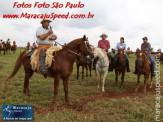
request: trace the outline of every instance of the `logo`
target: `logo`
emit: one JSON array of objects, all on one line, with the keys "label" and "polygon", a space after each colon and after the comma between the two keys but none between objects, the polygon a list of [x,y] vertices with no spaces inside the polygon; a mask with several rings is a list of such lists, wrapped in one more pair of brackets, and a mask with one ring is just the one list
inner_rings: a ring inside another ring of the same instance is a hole
[{"label": "logo", "polygon": [[31,105],[2,105],[2,120],[5,121],[5,120],[8,121],[17,121],[15,120],[20,121],[29,121],[33,120],[33,106]]}]

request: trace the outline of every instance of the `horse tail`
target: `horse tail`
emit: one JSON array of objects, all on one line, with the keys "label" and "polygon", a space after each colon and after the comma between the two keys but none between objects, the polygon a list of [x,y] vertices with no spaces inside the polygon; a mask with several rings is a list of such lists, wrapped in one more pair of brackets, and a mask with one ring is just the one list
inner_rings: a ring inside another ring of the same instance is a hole
[{"label": "horse tail", "polygon": [[13,70],[11,74],[10,74],[6,80],[6,81],[14,77],[19,70],[22,64],[22,60],[23,54],[27,51],[23,51],[19,56],[17,60]]}]

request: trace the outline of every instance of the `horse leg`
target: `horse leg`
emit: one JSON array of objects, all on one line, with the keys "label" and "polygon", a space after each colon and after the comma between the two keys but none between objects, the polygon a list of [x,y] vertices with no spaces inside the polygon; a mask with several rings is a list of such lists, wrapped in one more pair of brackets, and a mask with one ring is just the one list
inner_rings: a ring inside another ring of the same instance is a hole
[{"label": "horse leg", "polygon": [[151,75],[150,87],[148,88],[152,88],[152,82],[153,76]]},{"label": "horse leg", "polygon": [[30,94],[29,89],[29,80],[31,76],[32,76],[34,72],[31,70],[26,70],[25,73],[24,86],[24,88],[23,91],[25,95],[26,93],[29,97]]},{"label": "horse leg", "polygon": [[104,87],[106,78],[108,71],[107,69],[103,76],[102,87],[102,92],[106,92],[105,91]]},{"label": "horse leg", "polygon": [[146,92],[146,82],[147,84],[149,74],[145,74],[144,77],[144,92]]},{"label": "horse leg", "polygon": [[79,65],[77,65],[77,75],[76,79],[79,79]]},{"label": "horse leg", "polygon": [[82,79],[84,79],[84,65],[82,65]]},{"label": "horse leg", "polygon": [[90,77],[92,76],[91,71],[92,67],[91,69],[92,65],[91,62],[89,65]]},{"label": "horse leg", "polygon": [[115,86],[117,86],[118,78],[118,71],[115,71],[116,76],[115,79]]},{"label": "horse leg", "polygon": [[139,88],[140,78],[140,74],[138,74],[137,82],[137,86],[135,90],[135,92],[137,92]]},{"label": "horse leg", "polygon": [[88,65],[86,64],[85,68],[86,66],[86,77],[88,77]]},{"label": "horse leg", "polygon": [[99,72],[96,68],[96,74],[97,86],[98,91],[100,88],[100,78],[101,80],[100,76],[101,77]]},{"label": "horse leg", "polygon": [[124,77],[125,73],[123,70],[121,80],[121,86],[119,87],[123,88],[124,81]]},{"label": "horse leg", "polygon": [[69,105],[71,105],[71,103],[68,96],[68,85],[69,77],[61,79],[63,80],[64,89],[65,95],[65,102]]},{"label": "horse leg", "polygon": [[60,76],[58,75],[54,77],[54,95],[53,100],[54,110],[56,107],[56,97],[58,93],[58,89],[60,78]]}]

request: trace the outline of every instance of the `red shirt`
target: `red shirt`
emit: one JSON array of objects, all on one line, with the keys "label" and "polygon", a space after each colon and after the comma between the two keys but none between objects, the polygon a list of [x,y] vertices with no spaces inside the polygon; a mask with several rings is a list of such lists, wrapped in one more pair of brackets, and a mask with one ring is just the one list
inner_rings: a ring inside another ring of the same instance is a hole
[{"label": "red shirt", "polygon": [[28,41],[27,46],[30,46],[30,43]]},{"label": "red shirt", "polygon": [[109,48],[110,48],[110,42],[107,40],[99,40],[98,45],[97,47],[101,48],[105,50]]},{"label": "red shirt", "polygon": [[14,40],[13,45],[16,45],[16,42]]}]

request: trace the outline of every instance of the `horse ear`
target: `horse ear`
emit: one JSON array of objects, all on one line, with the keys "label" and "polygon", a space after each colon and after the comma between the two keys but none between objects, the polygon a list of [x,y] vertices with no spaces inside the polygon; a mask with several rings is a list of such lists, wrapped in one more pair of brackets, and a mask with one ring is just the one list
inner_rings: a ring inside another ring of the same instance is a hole
[{"label": "horse ear", "polygon": [[86,39],[86,35],[84,35],[83,38],[84,42]]}]

